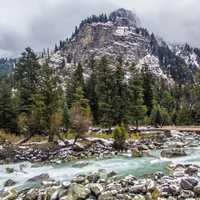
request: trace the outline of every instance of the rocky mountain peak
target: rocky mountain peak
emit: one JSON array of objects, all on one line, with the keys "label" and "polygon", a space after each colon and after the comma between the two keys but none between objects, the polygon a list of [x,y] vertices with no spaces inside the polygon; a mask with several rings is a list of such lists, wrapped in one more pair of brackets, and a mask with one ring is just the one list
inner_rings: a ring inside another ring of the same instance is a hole
[{"label": "rocky mountain peak", "polygon": [[110,18],[114,23],[115,21],[116,25],[121,26],[131,26],[138,27],[140,25],[140,21],[138,17],[130,10],[127,10],[123,8],[119,8],[121,9],[118,9],[114,11],[110,14]]},{"label": "rocky mountain peak", "polygon": [[167,80],[170,83],[176,82],[180,83],[193,82],[195,74],[200,67],[200,49],[196,48],[192,48],[188,45],[180,46],[169,44],[162,39],[149,32],[146,28],[140,26],[140,23],[137,17],[132,11],[121,8],[115,11],[114,11],[108,16],[104,14],[97,16],[94,15],[82,21],[80,25],[76,30],[72,37],[62,42],[60,46],[50,57],[50,64],[57,69],[63,78],[71,74],[77,63],[81,63],[82,64],[85,76],[90,76],[89,61],[91,57],[98,61],[105,55],[111,65],[115,66],[119,57],[121,57],[123,61],[123,65],[128,77],[129,66],[133,64],[140,69],[146,68],[157,77]]}]

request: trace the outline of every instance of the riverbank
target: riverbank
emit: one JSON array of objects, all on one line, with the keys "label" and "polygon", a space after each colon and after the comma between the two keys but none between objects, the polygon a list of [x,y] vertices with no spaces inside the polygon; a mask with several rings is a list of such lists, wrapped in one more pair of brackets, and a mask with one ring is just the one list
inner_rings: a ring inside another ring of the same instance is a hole
[{"label": "riverbank", "polygon": [[[18,199],[37,200],[60,199],[64,200],[93,199],[107,200],[111,199],[158,199],[153,197],[154,195],[167,199],[179,199],[196,198],[200,194],[196,191],[199,186],[199,170],[198,163],[199,157],[200,135],[192,133],[181,133],[173,130],[169,135],[159,134],[154,137],[148,137],[138,140],[131,140],[126,142],[126,150],[120,153],[113,148],[112,139],[106,139],[90,138],[78,141],[77,145],[72,149],[71,143],[74,141],[68,140],[55,144],[47,145],[47,143],[36,143],[20,145],[16,145],[8,143],[1,145],[0,156],[2,163],[0,170],[1,176],[5,178],[2,181],[1,198],[7,200]],[[182,185],[187,178],[186,185],[190,185],[190,189]],[[89,178],[91,176],[101,177],[94,180]],[[76,195],[81,193],[85,194],[84,198]],[[155,186],[153,190],[149,188],[149,184]],[[100,192],[95,193],[96,187]],[[84,161],[74,161],[82,159]],[[176,193],[172,190],[176,188]],[[159,178],[155,178],[156,174]]]},{"label": "riverbank", "polygon": [[28,200],[44,200],[48,199],[55,200],[59,199],[62,200],[102,200],[142,200],[160,199],[165,200],[188,199],[192,200],[200,197],[200,179],[199,175],[200,167],[191,165],[175,165],[171,167],[171,171],[169,175],[159,172],[152,174],[145,178],[140,178],[130,175],[123,177],[118,176],[114,171],[108,173],[104,170],[100,170],[97,172],[85,175],[80,175],[76,176],[69,182],[63,182],[61,183],[50,178],[49,174],[42,174],[33,178],[28,180],[27,183],[40,182],[40,186],[29,189],[25,189],[17,192],[15,188],[3,193],[1,197],[5,200],[19,200],[23,199]]}]

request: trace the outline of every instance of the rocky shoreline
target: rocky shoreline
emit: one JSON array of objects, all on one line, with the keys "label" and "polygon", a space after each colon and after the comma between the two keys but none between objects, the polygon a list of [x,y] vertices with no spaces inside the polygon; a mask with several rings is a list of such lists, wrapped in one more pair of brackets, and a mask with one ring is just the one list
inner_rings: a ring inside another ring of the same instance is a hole
[{"label": "rocky shoreline", "polygon": [[13,189],[3,194],[1,198],[4,200],[43,200],[116,200],[152,200],[157,199],[163,200],[167,199],[174,200],[179,199],[177,200],[187,199],[194,200],[200,197],[200,175],[199,177],[200,167],[191,165],[176,165],[171,167],[172,171],[169,175],[165,175],[161,172],[157,172],[151,175],[147,178],[141,178],[139,179],[131,175],[124,177],[120,177],[114,172],[107,173],[103,170],[98,171],[98,172],[86,175],[79,175],[73,178],[70,183],[61,183],[51,179],[46,173],[27,181],[41,181],[41,185],[38,187],[17,192]]},{"label": "rocky shoreline", "polygon": [[67,141],[63,142],[61,141],[50,144],[44,143],[36,143],[20,145],[16,145],[9,143],[2,144],[0,148],[0,164],[10,163],[14,163],[26,161],[33,163],[49,163],[66,162],[74,160],[93,158],[97,157],[101,157],[102,155],[106,156],[111,156],[116,152],[112,147],[112,141],[100,139],[95,139],[95,140],[91,138],[91,140],[81,140],[75,144],[72,148],[72,141]]},{"label": "rocky shoreline", "polygon": [[[27,161],[32,163],[37,162],[47,163],[66,162],[73,160],[85,159],[92,158],[97,158],[108,157],[121,153],[113,148],[113,139],[88,138],[83,140],[79,140],[73,148],[72,145],[73,141],[66,140],[65,142],[61,141],[56,142],[52,144],[44,143],[35,143],[19,145],[11,144],[13,143],[3,142],[0,146],[0,164],[13,163]],[[139,151],[138,155],[143,151],[158,149],[175,148],[175,149],[187,147],[195,146],[194,141],[200,142],[200,135],[192,133],[179,133],[175,134],[158,134],[153,137],[148,137],[138,140],[131,140],[127,141],[125,147],[126,147],[124,151],[133,150]],[[166,155],[171,153],[169,152],[165,152]],[[184,156],[184,151],[182,153]],[[176,152],[173,153],[176,154]]]},{"label": "rocky shoreline", "polygon": [[[149,174],[142,178],[135,177],[131,175],[125,177],[121,177],[115,172],[107,172],[103,169],[89,174],[81,174],[75,177],[69,182],[61,182],[52,179],[50,174],[46,173],[33,177],[26,182],[32,184],[37,183],[37,187],[31,187],[21,190],[16,190],[15,183],[12,179],[8,179],[4,184],[4,188],[0,193],[0,199],[7,200],[85,200],[113,200],[117,199],[122,200],[148,200],[169,199],[173,200],[178,199],[195,199],[200,197],[200,167],[196,165],[187,164],[170,164],[168,167],[169,174],[165,174],[159,171],[153,174]],[[1,164],[28,161],[32,163],[59,163],[82,159],[97,158],[95,159],[111,158],[115,155],[125,153],[116,151],[113,147],[113,142],[110,138],[109,140],[93,138],[79,141],[73,149],[70,144],[71,141],[66,141],[66,143],[60,143],[48,145],[40,144],[33,144],[17,146],[10,144],[2,144],[0,150],[0,156]],[[132,157],[151,156],[151,150],[160,150],[161,157],[172,158],[187,156],[185,149],[199,147],[200,143],[200,137],[198,134],[188,133],[172,132],[168,136],[161,134],[154,137],[131,141],[127,141],[125,152],[132,150]],[[88,163],[84,161],[77,167],[84,167]],[[13,173],[14,169],[7,167],[7,173]],[[22,171],[24,166],[20,166]]]}]

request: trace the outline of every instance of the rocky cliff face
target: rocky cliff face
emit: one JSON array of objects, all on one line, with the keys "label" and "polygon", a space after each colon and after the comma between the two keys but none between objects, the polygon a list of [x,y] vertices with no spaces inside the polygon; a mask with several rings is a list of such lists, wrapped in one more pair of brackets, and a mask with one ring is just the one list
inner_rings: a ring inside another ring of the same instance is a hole
[{"label": "rocky cliff face", "polygon": [[159,78],[163,78],[170,82],[176,81],[184,83],[187,82],[192,82],[194,79],[194,75],[199,68],[200,60],[200,50],[185,46],[169,45],[162,40],[156,38],[153,33],[149,33],[145,28],[141,28],[139,20],[135,14],[130,11],[123,9],[119,9],[111,13],[109,17],[102,15],[98,16],[93,16],[83,21],[72,36],[71,38],[64,42],[64,45],[56,50],[55,52],[50,55],[50,63],[57,68],[60,74],[66,75],[73,71],[74,64],[81,62],[84,67],[85,75],[89,75],[89,69],[87,68],[87,64],[92,55],[96,60],[106,55],[110,60],[111,64],[115,65],[116,60],[118,57],[122,57],[124,66],[128,68],[128,66],[134,63],[139,68],[148,67],[149,70]]}]

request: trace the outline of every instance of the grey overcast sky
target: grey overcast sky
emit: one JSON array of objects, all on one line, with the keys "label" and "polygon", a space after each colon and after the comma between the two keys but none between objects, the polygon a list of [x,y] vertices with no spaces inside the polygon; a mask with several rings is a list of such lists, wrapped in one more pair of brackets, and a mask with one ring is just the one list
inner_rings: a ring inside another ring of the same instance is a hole
[{"label": "grey overcast sky", "polygon": [[186,42],[194,46],[200,47],[200,0],[0,0],[0,56],[17,56],[22,52],[25,47],[30,46],[38,51],[48,47],[53,47],[56,42],[69,36],[82,19],[93,14],[108,13],[116,9],[121,7],[132,10],[137,14],[141,21],[143,26],[170,42]]}]

